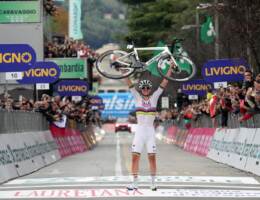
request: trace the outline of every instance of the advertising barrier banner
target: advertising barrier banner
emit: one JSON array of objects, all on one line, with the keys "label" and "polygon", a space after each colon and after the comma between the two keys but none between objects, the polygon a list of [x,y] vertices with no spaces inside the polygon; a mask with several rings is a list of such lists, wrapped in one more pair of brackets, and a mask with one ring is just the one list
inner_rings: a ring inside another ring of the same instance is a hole
[{"label": "advertising barrier banner", "polygon": [[46,141],[48,145],[51,150],[51,151],[46,152],[43,156],[43,158],[46,166],[47,165],[48,165],[61,159],[61,156],[58,150],[58,147],[50,131],[46,131],[41,134],[41,138],[43,138],[43,141]]},{"label": "advertising barrier banner", "polygon": [[0,44],[0,72],[20,72],[28,70],[33,67],[36,61],[36,54],[33,48],[30,46],[26,44]]},{"label": "advertising barrier banner", "polygon": [[209,82],[210,83],[228,81],[226,82],[239,81],[243,81],[243,74],[245,70],[249,67],[248,63],[243,59],[221,59],[219,60],[210,60],[203,65],[202,71],[202,75],[205,81]]},{"label": "advertising barrier banner", "polygon": [[87,74],[86,70],[87,68],[86,60],[77,58],[56,58],[54,59],[47,59],[45,60],[51,61],[57,64],[59,67],[61,71],[60,79],[84,79],[88,77]]},{"label": "advertising barrier banner", "polygon": [[202,96],[206,95],[208,89],[212,89],[213,88],[211,84],[208,83],[203,80],[190,80],[192,81],[188,81],[184,83],[183,83],[181,88],[183,93],[187,95],[197,95]]},{"label": "advertising barrier banner", "polygon": [[14,160],[11,148],[6,144],[8,144],[13,141],[11,141],[8,136],[11,134],[0,134],[0,173],[0,183],[1,183],[19,176],[18,175],[16,168],[16,167],[13,161]]},{"label": "advertising barrier banner", "polygon": [[[256,129],[250,128],[240,128],[237,132],[237,133],[234,137],[234,139],[230,145],[229,143],[229,157],[227,163],[228,164],[239,169],[244,170],[247,162],[247,160],[250,155],[250,150],[254,142],[254,138],[256,131]],[[232,130],[237,130],[235,129],[229,129]]]},{"label": "advertising barrier banner", "polygon": [[88,83],[84,81],[78,80],[63,80],[54,85],[54,90],[61,96],[86,96],[88,92]]},{"label": "advertising barrier banner", "polygon": [[83,152],[87,150],[87,147],[79,130],[68,128],[59,128],[54,125],[50,125],[50,130],[55,140],[59,150],[61,157],[63,157],[71,155],[78,152]]},{"label": "advertising barrier banner", "polygon": [[216,129],[215,133],[212,139],[209,150],[207,157],[211,159],[219,162],[223,161],[222,155],[223,151],[223,142],[226,134],[226,129],[223,129],[219,128],[217,129]]},{"label": "advertising barrier banner", "polygon": [[40,0],[36,0],[32,1],[0,1],[0,23],[33,23],[40,22]]},{"label": "advertising barrier banner", "polygon": [[35,67],[24,72],[23,73],[23,77],[21,80],[17,80],[18,83],[23,84],[27,84],[46,83],[52,83],[58,80],[58,79],[60,75],[60,69],[57,64],[56,64],[53,62],[47,61],[49,62],[36,62],[34,66],[36,66]]},{"label": "advertising barrier banner", "polygon": [[[39,153],[37,156],[35,152],[32,151],[35,151],[34,146],[35,148],[37,144],[38,147],[42,146],[39,144],[43,144],[47,142],[41,139],[41,133],[36,135],[35,132],[31,132],[29,133],[22,133],[22,135],[21,135],[25,140],[24,139],[24,144],[27,150],[30,157],[31,157],[32,161],[35,166],[35,170],[39,169],[45,166],[45,163],[43,159],[43,152]],[[40,151],[39,149],[38,151]]]},{"label": "advertising barrier banner", "polygon": [[[245,145],[244,152],[246,153],[247,157],[245,168],[246,171],[249,171],[259,176],[260,176],[260,130],[259,128],[257,129],[251,129],[251,133],[246,141],[244,145]],[[245,135],[249,132],[245,131],[244,132]],[[253,133],[254,130],[254,135]]]},{"label": "advertising barrier banner", "polygon": [[128,117],[129,113],[135,109],[135,104],[134,99],[131,93],[127,92],[123,93],[99,93],[98,97],[99,95],[103,100],[104,105],[105,103],[105,108],[102,112],[102,117],[106,118],[109,117]]},{"label": "advertising barrier banner", "polygon": [[231,156],[233,152],[232,147],[234,143],[235,138],[239,137],[240,131],[239,129],[227,129],[222,131],[224,131],[224,141],[222,141],[222,145],[220,145],[220,157],[219,161],[226,164],[233,165],[232,161]]}]

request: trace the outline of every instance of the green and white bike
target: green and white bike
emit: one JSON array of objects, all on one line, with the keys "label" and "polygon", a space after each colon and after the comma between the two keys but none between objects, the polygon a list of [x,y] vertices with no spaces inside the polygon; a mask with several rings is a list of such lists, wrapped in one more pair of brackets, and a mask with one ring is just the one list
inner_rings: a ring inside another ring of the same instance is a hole
[{"label": "green and white bike", "polygon": [[[129,76],[137,71],[142,71],[147,70],[148,66],[155,62],[157,63],[157,69],[160,75],[171,81],[186,81],[190,79],[194,76],[196,72],[196,68],[193,62],[189,58],[185,56],[181,53],[176,54],[172,54],[169,46],[159,47],[153,47],[135,48],[134,45],[127,45],[127,49],[132,50],[130,53],[120,50],[110,50],[105,52],[99,56],[96,62],[96,67],[99,73],[108,78],[113,79],[120,79],[125,78]],[[154,56],[146,62],[142,62],[139,57],[138,52],[140,51],[161,51],[160,53]],[[170,61],[174,63],[174,67],[172,67],[173,72],[171,76],[166,76],[166,72],[168,69]]]}]

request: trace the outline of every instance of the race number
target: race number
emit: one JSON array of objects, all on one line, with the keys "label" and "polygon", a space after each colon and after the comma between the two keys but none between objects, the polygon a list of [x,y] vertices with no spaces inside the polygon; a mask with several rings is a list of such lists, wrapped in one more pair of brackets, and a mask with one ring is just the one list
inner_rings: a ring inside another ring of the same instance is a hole
[{"label": "race number", "polygon": [[188,95],[188,99],[191,100],[198,100],[198,95]]},{"label": "race number", "polygon": [[23,78],[23,74],[22,73],[24,72],[6,72],[6,80],[21,80]]},{"label": "race number", "polygon": [[223,88],[227,88],[227,82],[214,82],[214,88],[216,89]]},{"label": "race number", "polygon": [[47,83],[42,84],[44,83],[42,83],[38,83],[40,84],[36,84],[36,89],[39,90],[49,90],[49,84]]},{"label": "race number", "polygon": [[169,97],[162,97],[161,100],[161,104],[162,108],[167,108],[165,109],[169,108]]},{"label": "race number", "polygon": [[72,101],[78,102],[82,100],[82,97],[80,96],[72,96]]}]

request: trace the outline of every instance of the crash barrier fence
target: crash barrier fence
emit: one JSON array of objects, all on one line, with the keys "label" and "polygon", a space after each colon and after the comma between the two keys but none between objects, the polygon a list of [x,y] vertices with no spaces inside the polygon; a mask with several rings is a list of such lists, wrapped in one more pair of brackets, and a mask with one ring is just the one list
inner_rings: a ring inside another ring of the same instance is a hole
[{"label": "crash barrier fence", "polygon": [[[226,164],[244,171],[250,172],[260,176],[260,128],[249,128],[245,127],[233,128],[215,128],[205,127],[207,121],[201,121],[201,124],[197,124],[197,127],[192,127],[188,129],[183,127],[183,122],[169,126],[170,122],[168,121],[163,124],[165,128],[167,134],[164,138],[167,143],[172,143],[189,152],[195,153],[199,155],[207,157],[215,161]],[[255,119],[251,121],[255,123],[258,120]]]},{"label": "crash barrier fence", "polygon": [[[95,146],[96,142],[94,130],[95,127],[91,124],[87,125],[79,124],[72,120],[68,120],[67,123],[66,128],[59,128],[54,125],[49,125],[45,118],[41,113],[17,111],[11,112],[0,110],[0,125],[1,123],[0,142],[0,183],[28,174],[57,161],[64,157],[78,152],[82,152],[91,149]],[[5,129],[7,133],[3,133]]]},{"label": "crash barrier fence", "polygon": [[30,132],[33,131],[41,131],[48,130],[48,123],[45,118],[41,114],[37,112],[17,111],[8,111],[0,109],[0,134],[3,133],[5,134],[10,133]]},{"label": "crash barrier fence", "polygon": [[[174,124],[175,124],[179,127],[186,128],[187,123],[190,123],[190,126],[194,128],[197,127],[216,128],[222,127],[221,126],[221,114],[218,114],[215,118],[215,119],[210,118],[209,115],[203,114],[201,114],[188,121],[182,118],[181,118],[166,120],[161,123],[165,126],[170,126]],[[227,127],[230,128],[239,128],[243,127],[250,128],[260,128],[260,114],[255,115],[251,118],[245,121],[241,122],[239,122],[239,118],[242,116],[240,114],[236,114],[230,113],[228,115],[227,123]],[[215,125],[213,121],[213,120],[215,120]]]},{"label": "crash barrier fence", "polygon": [[96,144],[96,137],[94,131],[94,126],[90,123],[87,127],[82,124],[77,123],[73,120],[68,120],[66,128],[60,128],[52,124],[50,126],[50,130],[57,145],[61,156],[62,157],[68,156],[79,152],[84,152],[84,151],[92,149]]}]

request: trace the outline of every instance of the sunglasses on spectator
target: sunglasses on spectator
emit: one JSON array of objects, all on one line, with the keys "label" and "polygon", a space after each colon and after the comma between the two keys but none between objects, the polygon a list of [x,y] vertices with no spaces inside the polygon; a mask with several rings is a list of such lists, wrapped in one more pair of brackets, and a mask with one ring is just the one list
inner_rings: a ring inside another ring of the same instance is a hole
[{"label": "sunglasses on spectator", "polygon": [[244,74],[244,76],[253,76],[250,74]]},{"label": "sunglasses on spectator", "polygon": [[140,89],[144,90],[144,89],[148,90],[152,88],[149,87],[143,87]]}]

